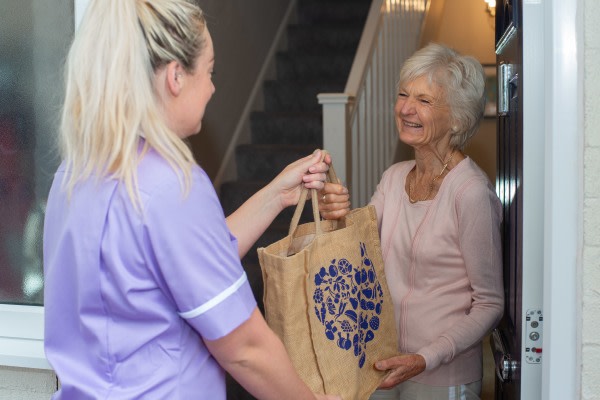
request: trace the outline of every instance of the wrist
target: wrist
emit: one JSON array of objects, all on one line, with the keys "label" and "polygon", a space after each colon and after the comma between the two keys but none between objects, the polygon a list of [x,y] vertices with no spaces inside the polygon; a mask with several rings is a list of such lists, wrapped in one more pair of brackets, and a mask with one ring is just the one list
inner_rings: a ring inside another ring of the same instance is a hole
[{"label": "wrist", "polygon": [[277,215],[286,208],[291,205],[287,199],[284,191],[278,188],[275,181],[272,181],[264,187],[261,191],[261,198],[263,199],[263,203],[264,207],[268,209],[268,211]]}]

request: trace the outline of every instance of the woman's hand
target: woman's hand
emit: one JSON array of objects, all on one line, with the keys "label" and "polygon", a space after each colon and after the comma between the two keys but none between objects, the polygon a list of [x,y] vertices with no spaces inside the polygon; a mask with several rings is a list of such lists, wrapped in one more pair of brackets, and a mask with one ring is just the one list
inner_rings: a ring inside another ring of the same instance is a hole
[{"label": "woman's hand", "polygon": [[319,190],[323,189],[326,178],[326,174],[331,163],[331,156],[327,153],[323,159],[322,150],[316,150],[313,154],[298,160],[290,164],[278,175],[273,180],[269,185],[275,195],[280,195],[282,209],[292,205],[297,204],[302,188],[301,183],[308,189],[315,189]]},{"label": "woman's hand", "polygon": [[389,389],[419,374],[425,370],[426,366],[425,359],[420,354],[403,354],[384,360],[379,361],[375,363],[375,369],[382,371],[386,371],[391,370],[389,374],[380,385],[378,389]]},{"label": "woman's hand", "polygon": [[350,211],[350,205],[349,196],[347,188],[340,184],[326,182],[328,183],[324,183],[323,189],[319,193],[319,210],[322,217],[329,220],[342,218],[344,216]]},{"label": "woman's hand", "polygon": [[302,190],[302,185],[307,188],[319,190],[324,188],[324,183],[331,159],[330,155],[325,155],[324,160],[322,150],[316,150],[312,155],[305,157],[290,164],[266,186],[256,193],[226,219],[227,224],[231,232],[238,240],[238,251],[240,258],[244,257],[249,250],[282,210],[289,206],[297,204]]}]

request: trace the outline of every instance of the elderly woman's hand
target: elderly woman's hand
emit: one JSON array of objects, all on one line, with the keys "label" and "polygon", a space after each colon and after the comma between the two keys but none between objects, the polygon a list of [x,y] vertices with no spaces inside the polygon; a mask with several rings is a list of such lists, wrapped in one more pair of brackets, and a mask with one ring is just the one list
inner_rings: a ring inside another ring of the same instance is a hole
[{"label": "elderly woman's hand", "polygon": [[426,366],[425,358],[418,354],[402,354],[385,360],[381,360],[375,363],[375,367],[377,370],[386,371],[391,370],[388,375],[380,385],[378,389],[389,389],[419,374],[425,370]]},{"label": "elderly woman's hand", "polygon": [[339,219],[346,215],[350,210],[350,204],[348,190],[341,184],[327,182],[324,185],[323,189],[319,191],[319,210],[323,218],[328,219]]}]

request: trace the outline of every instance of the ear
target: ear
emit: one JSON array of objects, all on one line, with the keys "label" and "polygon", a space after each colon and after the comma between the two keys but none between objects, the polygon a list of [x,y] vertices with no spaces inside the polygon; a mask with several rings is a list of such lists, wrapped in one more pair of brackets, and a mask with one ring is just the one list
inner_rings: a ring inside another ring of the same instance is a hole
[{"label": "ear", "polygon": [[452,133],[453,134],[457,133],[459,130],[460,125],[457,120],[453,119],[450,122],[450,129]]},{"label": "ear", "polygon": [[183,81],[185,76],[184,71],[180,64],[176,61],[172,61],[166,66],[165,70],[166,76],[165,75],[167,89],[168,89],[172,96],[177,96],[180,94],[183,87]]}]

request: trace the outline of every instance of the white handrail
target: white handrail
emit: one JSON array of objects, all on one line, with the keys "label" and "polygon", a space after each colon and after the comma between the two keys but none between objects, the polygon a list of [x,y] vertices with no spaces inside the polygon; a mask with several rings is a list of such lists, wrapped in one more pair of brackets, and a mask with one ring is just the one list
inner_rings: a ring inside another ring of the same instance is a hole
[{"label": "white handrail", "polygon": [[428,0],[373,0],[357,50],[344,93],[320,93],[318,99],[323,108],[323,132],[324,146],[332,155],[338,176],[349,188],[353,207],[359,207],[367,204],[384,170],[392,163],[396,149],[397,137],[393,111],[397,79],[401,65],[417,48]]}]

